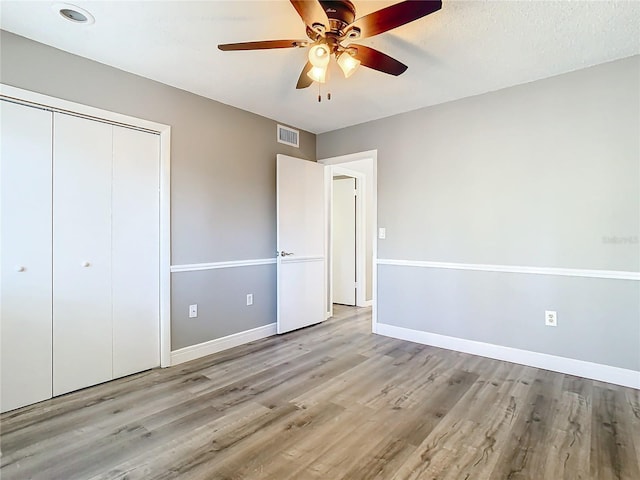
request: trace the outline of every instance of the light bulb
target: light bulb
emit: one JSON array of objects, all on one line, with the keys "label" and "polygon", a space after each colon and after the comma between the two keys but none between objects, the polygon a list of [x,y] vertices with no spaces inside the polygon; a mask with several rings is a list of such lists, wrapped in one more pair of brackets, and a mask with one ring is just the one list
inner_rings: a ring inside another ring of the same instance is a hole
[{"label": "light bulb", "polygon": [[315,67],[325,67],[328,65],[330,58],[330,50],[326,44],[317,44],[312,47],[309,51],[308,57],[311,64]]},{"label": "light bulb", "polygon": [[319,83],[325,83],[326,79],[326,75],[327,69],[326,67],[321,67],[313,66],[307,73],[308,77],[315,81]]},{"label": "light bulb", "polygon": [[344,52],[339,55],[337,62],[344,74],[346,78],[350,77],[355,71],[361,63],[361,62],[347,52]]}]

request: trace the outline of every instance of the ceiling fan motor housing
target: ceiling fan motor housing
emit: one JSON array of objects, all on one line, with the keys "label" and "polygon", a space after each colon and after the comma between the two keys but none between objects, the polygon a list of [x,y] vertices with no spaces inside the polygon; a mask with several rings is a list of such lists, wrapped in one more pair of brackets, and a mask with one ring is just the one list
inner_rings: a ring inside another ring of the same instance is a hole
[{"label": "ceiling fan motor housing", "polygon": [[321,0],[320,2],[329,20],[329,31],[339,37],[345,36],[345,28],[355,21],[355,7],[352,2],[348,0],[336,1],[325,1]]}]

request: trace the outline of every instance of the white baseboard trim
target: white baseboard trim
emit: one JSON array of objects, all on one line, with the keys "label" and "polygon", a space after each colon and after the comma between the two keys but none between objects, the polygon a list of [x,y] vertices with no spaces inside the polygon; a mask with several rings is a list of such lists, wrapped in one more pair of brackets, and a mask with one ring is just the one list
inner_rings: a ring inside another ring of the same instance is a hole
[{"label": "white baseboard trim", "polygon": [[265,258],[263,259],[255,259],[232,261],[215,262],[194,264],[172,265],[170,268],[171,273],[195,271],[229,268],[253,266],[261,265],[276,264],[276,258]]},{"label": "white baseboard trim", "polygon": [[640,371],[632,370],[552,355],[464,339],[410,329],[386,324],[378,323],[374,329],[377,334],[408,341],[510,362],[543,369],[605,382],[632,388],[640,389]]},{"label": "white baseboard trim", "polygon": [[212,354],[257,340],[271,336],[276,334],[276,323],[272,323],[267,325],[229,335],[227,336],[202,343],[182,348],[171,352],[171,366],[176,365]]},{"label": "white baseboard trim", "polygon": [[361,303],[363,304],[359,305],[357,306],[359,307],[371,307],[373,305],[373,301],[371,300],[367,300]]},{"label": "white baseboard trim", "polygon": [[496,272],[564,276],[597,278],[640,281],[640,272],[603,270],[591,270],[567,268],[504,265],[474,264],[441,262],[427,261],[392,259],[376,259],[376,265],[386,265],[416,267],[440,269],[468,270],[488,272]]}]

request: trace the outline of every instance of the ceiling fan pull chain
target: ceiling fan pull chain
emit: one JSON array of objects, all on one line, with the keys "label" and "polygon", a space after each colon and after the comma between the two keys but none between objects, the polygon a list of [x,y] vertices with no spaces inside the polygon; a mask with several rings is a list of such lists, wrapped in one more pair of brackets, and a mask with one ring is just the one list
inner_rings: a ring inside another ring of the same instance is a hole
[{"label": "ceiling fan pull chain", "polygon": [[331,94],[329,91],[327,95],[327,100],[331,100]]},{"label": "ceiling fan pull chain", "polygon": [[321,85],[322,84],[318,83],[318,102],[320,103],[322,101],[321,90]]}]

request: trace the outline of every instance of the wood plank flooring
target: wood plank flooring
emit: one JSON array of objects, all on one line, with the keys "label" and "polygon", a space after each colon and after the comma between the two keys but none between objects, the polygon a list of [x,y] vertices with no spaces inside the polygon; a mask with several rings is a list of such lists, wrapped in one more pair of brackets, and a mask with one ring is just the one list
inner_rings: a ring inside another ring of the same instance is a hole
[{"label": "wood plank flooring", "polygon": [[371,310],[336,306],[336,316],[322,324],[282,336],[272,337],[172,368],[145,372],[6,413],[0,417],[0,479],[26,479],[66,480],[147,479],[381,480],[590,479],[640,480],[640,391],[369,334]]}]

